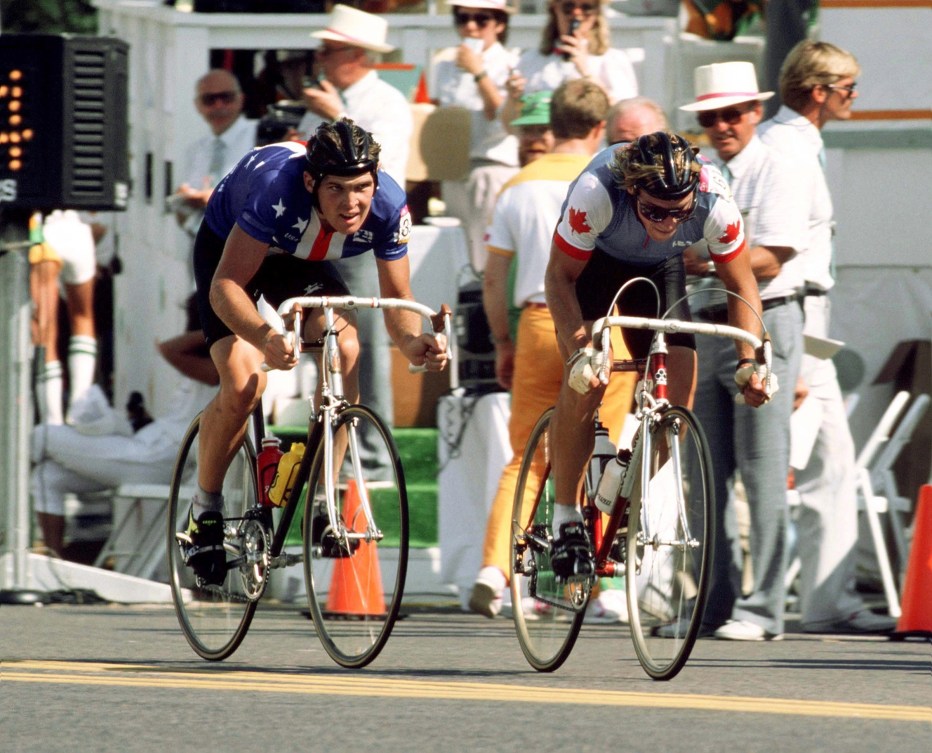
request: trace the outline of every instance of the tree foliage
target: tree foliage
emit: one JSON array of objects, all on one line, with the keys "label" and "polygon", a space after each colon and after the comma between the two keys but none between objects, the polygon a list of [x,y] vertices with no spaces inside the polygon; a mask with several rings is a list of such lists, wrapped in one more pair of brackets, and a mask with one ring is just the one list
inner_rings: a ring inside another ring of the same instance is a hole
[{"label": "tree foliage", "polygon": [[90,0],[0,0],[0,28],[4,32],[35,33],[63,33],[94,34],[97,30],[97,13]]}]

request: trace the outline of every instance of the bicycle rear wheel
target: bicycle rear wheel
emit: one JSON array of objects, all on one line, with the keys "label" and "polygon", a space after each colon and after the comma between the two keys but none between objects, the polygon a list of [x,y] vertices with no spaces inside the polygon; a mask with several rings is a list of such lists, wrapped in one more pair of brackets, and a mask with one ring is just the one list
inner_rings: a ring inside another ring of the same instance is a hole
[{"label": "bicycle rear wheel", "polygon": [[[654,679],[667,680],[675,676],[687,661],[698,634],[706,599],[713,551],[714,512],[710,455],[704,433],[691,410],[673,406],[664,411],[651,429],[648,462],[648,500],[646,508],[642,506],[642,493],[631,500],[626,553],[626,577],[631,632],[638,658],[645,671]],[[631,467],[631,471],[641,473],[641,468]]]},{"label": "bicycle rear wheel", "polygon": [[[325,477],[325,448],[322,442],[314,458],[307,485],[303,532],[305,577],[309,606],[317,633],[327,653],[339,664],[346,667],[363,667],[375,659],[389,638],[401,605],[406,575],[409,537],[407,491],[398,451],[390,432],[378,415],[364,406],[354,405],[343,410],[334,418],[333,432],[337,447],[343,441],[347,447],[346,456],[336,473],[334,495],[336,519],[331,521],[327,515]],[[370,479],[362,468],[358,450],[364,430],[370,439],[383,445],[390,460],[383,477]],[[365,513],[367,507],[371,508],[371,525]]]},{"label": "bicycle rear wheel", "polygon": [[199,417],[193,421],[181,445],[172,480],[168,506],[167,542],[169,555],[170,583],[176,614],[187,641],[198,655],[209,660],[222,660],[233,653],[246,635],[257,605],[255,597],[266,576],[267,537],[263,535],[260,522],[252,517],[256,508],[255,452],[248,436],[231,461],[223,484],[224,506],[224,546],[227,551],[227,575],[222,585],[212,585],[199,580],[184,560],[183,546],[175,534],[187,528],[191,497],[197,485],[197,458],[200,421]]},{"label": "bicycle rear wheel", "polygon": [[511,561],[510,586],[515,627],[522,650],[530,665],[539,671],[554,671],[567,659],[574,645],[582,624],[590,591],[589,583],[557,584],[550,562],[550,552],[553,540],[552,519],[555,500],[551,467],[552,449],[549,429],[554,409],[549,409],[540,418],[532,431],[524,451],[516,488],[511,527]]}]

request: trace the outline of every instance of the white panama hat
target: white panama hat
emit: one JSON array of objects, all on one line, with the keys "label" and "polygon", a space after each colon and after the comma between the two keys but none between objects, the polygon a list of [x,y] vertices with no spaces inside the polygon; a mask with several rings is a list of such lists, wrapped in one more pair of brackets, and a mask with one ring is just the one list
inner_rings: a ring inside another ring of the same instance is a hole
[{"label": "white panama hat", "polygon": [[348,45],[386,54],[396,48],[386,43],[388,24],[386,19],[342,4],[338,4],[333,7],[327,28],[311,33],[311,37],[344,43]]},{"label": "white panama hat", "polygon": [[509,6],[505,0],[450,0],[449,5],[452,9],[456,7],[478,9],[484,9],[502,12],[508,14],[514,14],[515,8]]},{"label": "white panama hat", "polygon": [[694,82],[696,101],[679,107],[680,110],[693,112],[718,109],[743,102],[769,100],[775,92],[759,92],[755,69],[752,62],[733,61],[697,67],[694,72]]}]

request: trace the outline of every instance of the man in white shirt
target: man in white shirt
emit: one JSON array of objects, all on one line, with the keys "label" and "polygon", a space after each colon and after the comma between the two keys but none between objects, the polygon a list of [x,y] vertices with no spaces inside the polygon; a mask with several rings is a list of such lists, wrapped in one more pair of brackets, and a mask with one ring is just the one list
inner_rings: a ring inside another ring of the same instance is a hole
[{"label": "man in white shirt", "polygon": [[[731,343],[716,337],[697,336],[698,378],[694,409],[709,439],[717,507],[716,542],[711,588],[700,633],[730,640],[774,640],[783,636],[787,529],[786,481],[790,450],[790,419],[794,400],[790,389],[778,391],[767,406],[756,409],[734,403],[735,355]],[[759,92],[753,63],[737,61],[698,67],[695,72],[696,101],[679,109],[695,112],[715,152],[715,160],[729,183],[745,224],[752,270],[758,282],[764,323],[774,342],[773,370],[781,384],[795,384],[801,359],[803,318],[800,296],[804,278],[800,256],[806,240],[807,206],[797,187],[798,174],[794,160],[764,145],[755,131],[763,116],[762,102],[773,96],[773,92]],[[738,473],[745,487],[751,518],[750,538],[754,577],[751,593],[743,595],[732,490]],[[724,323],[728,320],[726,297],[710,292],[692,297],[691,306],[699,320]],[[699,286],[722,288],[709,261],[688,250],[685,256],[687,273],[704,277]]]},{"label": "man in white shirt", "polygon": [[[298,129],[302,137],[313,132],[321,122],[347,117],[371,134],[381,146],[381,167],[404,188],[413,126],[410,103],[399,90],[379,78],[373,67],[374,55],[391,51],[395,48],[386,43],[387,19],[340,4],[334,6],[326,28],[310,35],[323,41],[314,52],[319,83],[302,91],[307,111]],[[393,416],[390,345],[381,317],[363,313],[358,320],[358,338],[365,357],[360,360],[360,394],[363,401],[374,408],[390,424]],[[360,257],[333,262],[354,295],[377,297],[380,293],[376,267]],[[363,436],[363,461],[370,478],[375,479],[389,459],[376,456],[385,450],[382,442],[369,443]],[[441,301],[426,301],[428,305],[439,306]]]},{"label": "man in white shirt", "polygon": [[[800,500],[797,528],[799,536],[801,625],[806,632],[858,634],[891,632],[896,624],[892,618],[873,614],[854,590],[855,547],[857,539],[856,456],[833,361],[805,355],[800,374],[802,385],[796,389],[809,401],[817,401],[821,418],[817,438],[805,469],[796,469],[795,484]],[[798,189],[806,195],[809,217],[807,243],[803,256],[805,283],[805,334],[823,338],[829,336],[829,291],[833,285],[833,206],[823,170],[823,143],[820,131],[829,120],[848,120],[857,93],[856,80],[861,68],[852,54],[829,43],[804,40],[791,49],[780,71],[780,92],[783,104],[774,118],[761,125],[761,140],[782,152],[790,152],[805,161],[807,173],[798,180]]]},{"label": "man in white shirt", "polygon": [[205,207],[214,187],[233,167],[244,154],[255,146],[257,121],[246,119],[243,115],[244,97],[238,80],[231,72],[221,69],[211,69],[196,82],[194,102],[197,110],[209,127],[210,132],[198,138],[185,149],[183,159],[178,171],[183,180],[171,200],[178,222],[193,239],[200,224]]}]

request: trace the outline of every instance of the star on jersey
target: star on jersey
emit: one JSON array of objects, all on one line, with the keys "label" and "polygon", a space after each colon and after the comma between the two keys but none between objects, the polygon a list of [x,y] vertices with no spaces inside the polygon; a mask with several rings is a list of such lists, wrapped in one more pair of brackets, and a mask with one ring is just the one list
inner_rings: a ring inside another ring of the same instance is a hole
[{"label": "star on jersey", "polygon": [[298,230],[302,235],[309,223],[309,219],[303,219],[299,217],[296,222],[292,227]]},{"label": "star on jersey", "polygon": [[271,206],[275,211],[275,217],[277,218],[282,216],[285,212],[286,208],[282,202],[282,198],[280,197],[277,204]]}]

